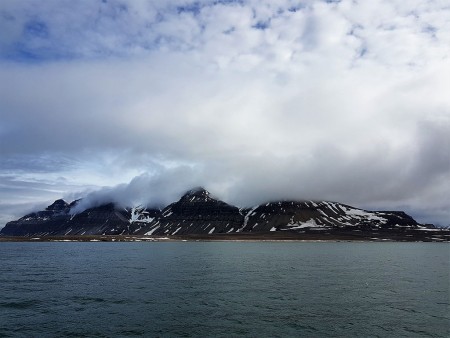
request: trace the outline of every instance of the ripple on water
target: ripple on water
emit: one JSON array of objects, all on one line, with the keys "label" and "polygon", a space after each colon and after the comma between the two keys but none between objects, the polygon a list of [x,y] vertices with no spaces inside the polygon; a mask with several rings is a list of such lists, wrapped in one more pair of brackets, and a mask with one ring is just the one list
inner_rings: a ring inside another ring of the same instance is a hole
[{"label": "ripple on water", "polygon": [[42,304],[42,301],[36,300],[24,300],[22,301],[0,301],[0,307],[2,308],[11,309],[22,310],[35,308],[41,304]]}]

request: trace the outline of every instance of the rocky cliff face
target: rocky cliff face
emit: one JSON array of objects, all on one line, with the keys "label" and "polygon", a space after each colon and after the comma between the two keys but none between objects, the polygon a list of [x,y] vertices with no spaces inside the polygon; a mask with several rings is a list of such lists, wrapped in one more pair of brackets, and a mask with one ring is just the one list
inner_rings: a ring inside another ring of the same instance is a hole
[{"label": "rocky cliff face", "polygon": [[370,212],[339,203],[322,201],[282,201],[241,209],[214,198],[204,188],[197,188],[189,191],[176,202],[169,205],[162,210],[156,209],[147,209],[141,206],[129,208],[119,207],[111,203],[85,210],[77,215],[71,212],[77,201],[69,204],[62,200],[57,200],[43,211],[29,214],[15,221],[10,222],[1,230],[0,234],[12,236],[77,235],[106,235],[129,234],[168,235],[207,234],[242,232],[304,231],[310,229],[320,230],[333,229],[357,229],[361,230],[380,229],[400,231],[407,229],[420,229],[425,227],[403,212],[387,211]]}]

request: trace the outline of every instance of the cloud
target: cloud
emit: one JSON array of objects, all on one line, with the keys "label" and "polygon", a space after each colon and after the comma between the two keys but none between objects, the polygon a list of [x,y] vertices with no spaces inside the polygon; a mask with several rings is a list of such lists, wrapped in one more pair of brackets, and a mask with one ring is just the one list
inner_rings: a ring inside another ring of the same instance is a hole
[{"label": "cloud", "polygon": [[[448,96],[450,29],[447,19],[450,9],[437,2],[367,1],[304,1],[300,3],[281,1],[243,1],[146,1],[68,2],[66,7],[59,2],[47,1],[39,6],[27,1],[2,3],[3,31],[0,56],[0,151],[2,158],[0,178],[11,189],[32,178],[43,196],[55,197],[59,194],[75,197],[73,193],[99,191],[90,195],[93,200],[113,198],[122,203],[137,201],[162,205],[194,185],[202,185],[229,202],[243,206],[274,199],[329,199],[369,208],[402,208],[425,220],[450,223],[449,194],[443,187],[450,183],[449,165],[450,103]],[[0,196],[19,202],[23,197],[4,189]],[[50,182],[56,182],[53,194],[45,192]]]},{"label": "cloud", "polygon": [[87,194],[82,199],[72,211],[77,213],[94,206],[98,206],[110,202],[126,207],[141,205],[152,208],[162,208],[177,200],[181,196],[180,192],[184,192],[198,185],[201,181],[197,173],[187,166],[169,169],[165,169],[162,173],[156,173],[152,175],[145,173],[135,177],[127,184],[121,184],[114,187],[106,187]]}]

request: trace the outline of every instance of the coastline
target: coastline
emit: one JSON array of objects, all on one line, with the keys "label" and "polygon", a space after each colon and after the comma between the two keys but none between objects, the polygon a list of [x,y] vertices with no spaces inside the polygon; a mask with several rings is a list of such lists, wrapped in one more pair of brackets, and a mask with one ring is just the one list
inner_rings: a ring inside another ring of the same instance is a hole
[{"label": "coastline", "polygon": [[167,236],[139,235],[90,235],[72,236],[68,235],[62,236],[0,236],[0,242],[182,242],[189,241],[226,242],[230,241],[235,242],[439,242],[450,243],[450,230],[440,230],[426,231],[422,230],[398,232],[386,231],[369,231],[365,232],[357,231],[337,231],[335,230],[324,233],[322,231],[288,232],[240,233],[202,234],[179,235]]}]

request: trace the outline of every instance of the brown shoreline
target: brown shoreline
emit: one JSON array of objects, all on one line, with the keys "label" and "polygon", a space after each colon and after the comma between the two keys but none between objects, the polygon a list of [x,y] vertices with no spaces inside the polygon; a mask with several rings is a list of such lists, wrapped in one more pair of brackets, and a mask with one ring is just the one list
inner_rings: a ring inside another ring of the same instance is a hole
[{"label": "brown shoreline", "polygon": [[310,231],[301,233],[293,232],[246,233],[212,234],[199,234],[164,236],[128,235],[90,235],[72,236],[68,235],[64,236],[0,236],[0,242],[38,242],[61,241],[100,242],[126,242],[147,241],[151,242],[168,241],[247,241],[252,242],[257,241],[284,242],[282,241],[303,242],[339,242],[339,241],[352,242],[450,242],[450,230],[410,231],[403,232],[381,231],[331,231],[324,233],[321,231]]}]

